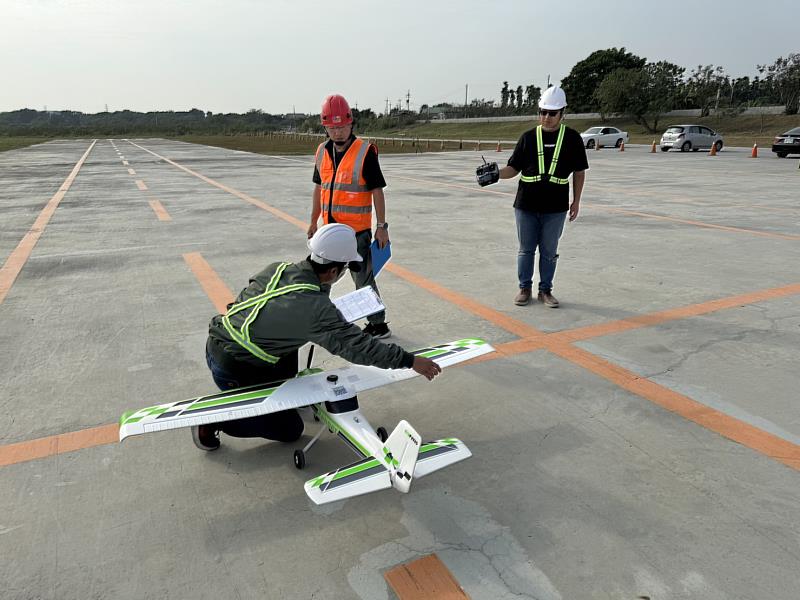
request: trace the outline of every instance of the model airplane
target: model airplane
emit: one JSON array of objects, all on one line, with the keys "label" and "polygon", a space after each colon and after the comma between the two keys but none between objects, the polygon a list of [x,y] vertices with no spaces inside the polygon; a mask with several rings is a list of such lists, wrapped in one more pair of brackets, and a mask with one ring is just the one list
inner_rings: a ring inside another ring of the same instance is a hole
[{"label": "model airplane", "polygon": [[[407,493],[413,480],[472,456],[467,447],[459,439],[449,438],[423,443],[418,432],[403,419],[390,435],[381,427],[375,430],[360,411],[357,396],[361,392],[414,377],[418,374],[410,369],[387,370],[368,366],[350,365],[330,370],[307,369],[294,378],[268,387],[253,386],[183,401],[158,405],[123,414],[120,420],[119,441],[135,435],[257,416],[294,408],[310,406],[316,420],[321,421],[321,428],[307,445],[294,453],[294,464],[299,469],[304,468],[306,454],[326,429],[338,436],[361,457],[358,461],[305,482],[305,491],[314,503],[322,504],[392,487]],[[430,358],[444,368],[494,351],[491,345],[481,339],[462,339],[450,343],[417,350],[414,354]]]}]

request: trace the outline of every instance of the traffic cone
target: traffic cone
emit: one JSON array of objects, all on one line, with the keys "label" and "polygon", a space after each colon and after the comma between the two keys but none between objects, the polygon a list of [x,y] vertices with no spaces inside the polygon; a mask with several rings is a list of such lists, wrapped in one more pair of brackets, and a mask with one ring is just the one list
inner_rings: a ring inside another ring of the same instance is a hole
[{"label": "traffic cone", "polygon": [[656,153],[656,142],[657,141],[653,140],[650,153]]},{"label": "traffic cone", "polygon": [[620,149],[619,151],[622,152],[626,151],[625,150],[625,146],[624,142],[621,142]]},{"label": "traffic cone", "polygon": [[600,149],[599,139],[595,141],[595,145],[594,147],[595,151],[599,151]]},{"label": "traffic cone", "polygon": [[713,144],[712,145],[709,152],[709,156],[715,156],[717,155],[716,144],[717,143]]},{"label": "traffic cone", "polygon": [[758,150],[757,143],[754,143],[751,153],[751,158],[758,158]]},{"label": "traffic cone", "polygon": [[497,152],[501,152],[502,150],[501,144],[500,141],[498,141],[496,149]]}]

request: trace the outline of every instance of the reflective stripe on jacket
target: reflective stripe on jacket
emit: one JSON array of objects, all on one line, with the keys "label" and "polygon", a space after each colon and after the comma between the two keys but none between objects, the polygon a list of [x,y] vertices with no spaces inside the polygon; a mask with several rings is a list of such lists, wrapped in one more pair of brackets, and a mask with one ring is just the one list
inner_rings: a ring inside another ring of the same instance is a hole
[{"label": "reflective stripe on jacket", "polygon": [[520,180],[527,183],[532,183],[540,181],[548,181],[558,184],[569,184],[568,178],[558,178],[554,176],[561,150],[565,131],[565,127],[563,123],[560,125],[553,156],[549,169],[545,172],[544,157],[544,147],[542,137],[542,125],[537,126],[536,131],[537,154],[538,164],[538,175],[534,176],[521,176]]},{"label": "reflective stripe on jacket", "polygon": [[358,232],[372,227],[372,193],[362,175],[365,157],[370,148],[370,144],[358,138],[354,138],[338,165],[334,165],[331,155],[325,150],[325,142],[319,145],[316,155],[316,164],[321,180],[321,206],[324,223],[329,223],[331,215],[335,222],[346,224]]},{"label": "reflective stripe on jacket", "polygon": [[[267,303],[274,298],[291,292],[304,291],[320,291],[320,286],[309,284],[291,284],[277,288],[277,284],[283,272],[291,263],[281,263],[275,271],[263,293],[237,304],[233,304],[222,318],[223,325],[233,340],[257,358],[272,364],[277,363],[280,358],[266,352],[250,340],[250,326]],[[231,318],[239,315],[236,321],[240,323],[238,328],[231,322]],[[250,309],[246,314],[238,315]]]},{"label": "reflective stripe on jacket", "polygon": [[[209,335],[218,360],[223,363],[236,362],[258,368],[266,365],[295,351],[308,342],[316,344],[352,363],[388,368],[412,367],[414,356],[395,344],[387,344],[364,332],[356,325],[346,322],[329,297],[329,286],[321,284],[309,261],[304,260],[297,263],[273,263],[252,277],[248,286],[240,292],[225,314],[213,317],[209,326]],[[255,346],[267,359],[251,350]],[[250,346],[241,344],[240,339],[248,342]]]}]

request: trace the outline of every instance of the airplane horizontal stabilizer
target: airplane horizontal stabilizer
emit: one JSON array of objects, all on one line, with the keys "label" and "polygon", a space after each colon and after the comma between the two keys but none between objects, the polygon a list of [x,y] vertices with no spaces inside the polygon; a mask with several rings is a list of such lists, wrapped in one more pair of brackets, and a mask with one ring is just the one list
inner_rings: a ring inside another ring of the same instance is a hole
[{"label": "airplane horizontal stabilizer", "polygon": [[413,477],[418,478],[439,470],[450,465],[468,458],[472,456],[471,452],[464,443],[455,438],[447,438],[429,442],[424,442],[421,447],[418,455]]},{"label": "airplane horizontal stabilizer", "polygon": [[373,457],[368,457],[357,462],[324,474],[306,482],[304,486],[306,493],[315,504],[323,504],[353,497],[393,487],[392,485],[389,472],[379,460]]}]

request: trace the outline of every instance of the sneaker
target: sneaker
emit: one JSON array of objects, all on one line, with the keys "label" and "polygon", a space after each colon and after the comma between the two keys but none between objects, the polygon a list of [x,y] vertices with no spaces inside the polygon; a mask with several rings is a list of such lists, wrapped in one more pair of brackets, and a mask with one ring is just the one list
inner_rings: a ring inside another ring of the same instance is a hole
[{"label": "sneaker", "polygon": [[520,288],[518,293],[514,299],[514,303],[518,306],[523,306],[527,305],[530,301],[532,293],[531,288]]},{"label": "sneaker", "polygon": [[192,426],[191,429],[192,439],[197,448],[206,451],[212,451],[218,449],[220,446],[218,431],[211,426],[207,425],[203,425],[199,426]]},{"label": "sneaker", "polygon": [[541,302],[546,306],[551,308],[555,308],[559,307],[559,301],[552,295],[550,291],[539,291],[537,299]]},{"label": "sneaker", "polygon": [[362,329],[365,333],[369,334],[378,339],[385,339],[391,337],[391,332],[388,327],[387,323],[369,323]]}]

